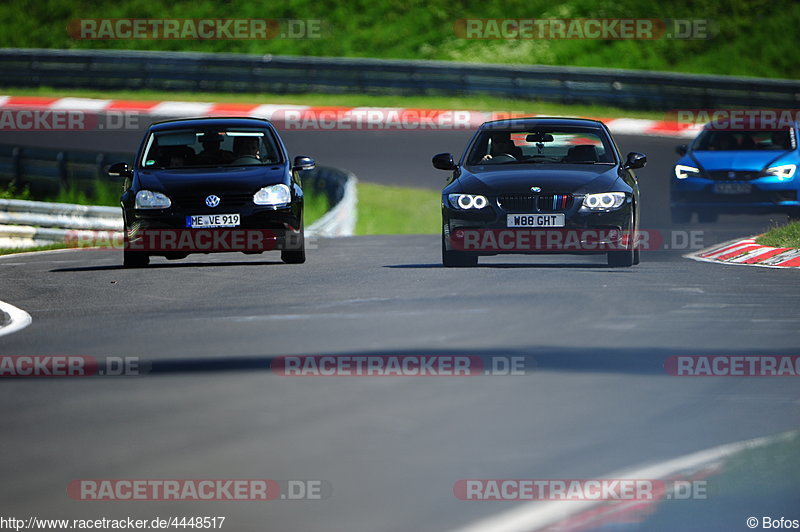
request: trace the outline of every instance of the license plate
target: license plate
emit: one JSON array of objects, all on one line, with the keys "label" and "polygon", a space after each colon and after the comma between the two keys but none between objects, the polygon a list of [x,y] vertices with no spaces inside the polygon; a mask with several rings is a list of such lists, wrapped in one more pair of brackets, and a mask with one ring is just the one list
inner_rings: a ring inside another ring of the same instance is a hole
[{"label": "license plate", "polygon": [[565,214],[507,214],[507,227],[564,227],[565,223]]},{"label": "license plate", "polygon": [[240,214],[222,214],[186,216],[186,227],[191,228],[206,228],[229,227],[236,227],[240,225]]},{"label": "license plate", "polygon": [[752,192],[752,184],[748,183],[728,183],[725,182],[721,183],[715,183],[713,189],[714,193],[719,194],[748,194]]}]

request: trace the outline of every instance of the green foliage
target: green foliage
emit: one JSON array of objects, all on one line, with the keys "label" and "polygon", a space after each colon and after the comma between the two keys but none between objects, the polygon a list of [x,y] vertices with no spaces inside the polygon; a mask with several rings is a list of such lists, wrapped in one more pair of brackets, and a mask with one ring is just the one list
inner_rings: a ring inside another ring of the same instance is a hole
[{"label": "green foliage", "polygon": [[4,188],[0,188],[0,199],[10,199],[33,200],[29,187],[27,186],[20,188],[13,180]]},{"label": "green foliage", "polygon": [[[283,2],[252,2],[248,0],[175,0],[167,4],[150,0],[122,0],[112,3],[93,0],[10,0],[0,4],[0,46],[11,47],[144,49],[268,54],[458,60],[494,63],[568,65],[792,78],[796,78],[797,66],[794,37],[800,24],[800,3],[792,1],[744,0],[723,0],[662,2],[655,0],[568,0],[557,4],[547,0],[488,2],[476,0],[396,0],[339,2],[332,0],[290,0]],[[711,19],[718,32],[709,40],[658,39],[654,40],[466,40],[455,36],[454,22],[466,18],[608,18]],[[309,19],[324,21],[319,39],[230,40],[74,40],[65,30],[70,20],[88,18],[134,18],[242,18]]]},{"label": "green foliage", "polygon": [[782,226],[776,227],[756,239],[758,244],[774,247],[783,247],[800,248],[800,222],[795,222]]},{"label": "green foliage", "polygon": [[360,182],[357,186],[358,203],[357,212],[356,235],[380,234],[433,234],[441,231],[441,194],[436,191],[402,187],[396,187]]}]

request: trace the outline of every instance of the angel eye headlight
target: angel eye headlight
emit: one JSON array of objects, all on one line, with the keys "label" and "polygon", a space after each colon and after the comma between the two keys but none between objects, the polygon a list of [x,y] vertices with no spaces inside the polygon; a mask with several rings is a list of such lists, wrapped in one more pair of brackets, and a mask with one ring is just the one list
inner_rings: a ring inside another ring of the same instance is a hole
[{"label": "angel eye headlight", "polygon": [[607,192],[609,193],[587,194],[584,198],[581,209],[582,212],[609,211],[618,209],[622,206],[626,199],[625,193],[621,192]]},{"label": "angel eye headlight", "polygon": [[448,194],[448,200],[451,206],[459,210],[482,209],[488,205],[488,201],[485,196],[480,195],[460,194]]}]

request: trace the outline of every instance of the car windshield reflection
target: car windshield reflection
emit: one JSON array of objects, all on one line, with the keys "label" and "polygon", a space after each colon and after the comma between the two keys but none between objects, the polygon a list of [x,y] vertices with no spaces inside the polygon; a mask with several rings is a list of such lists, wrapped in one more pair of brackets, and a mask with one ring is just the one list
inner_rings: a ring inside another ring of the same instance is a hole
[{"label": "car windshield reflection", "polygon": [[145,169],[168,169],[214,167],[259,166],[281,163],[280,151],[272,134],[267,129],[243,128],[229,129],[180,129],[155,132],[149,138],[141,164]]},{"label": "car windshield reflection", "polygon": [[586,128],[559,128],[555,129],[538,129],[533,131],[505,130],[491,129],[480,133],[473,146],[467,159],[467,165],[532,164],[590,164],[611,165],[616,164],[609,140],[599,130]]}]

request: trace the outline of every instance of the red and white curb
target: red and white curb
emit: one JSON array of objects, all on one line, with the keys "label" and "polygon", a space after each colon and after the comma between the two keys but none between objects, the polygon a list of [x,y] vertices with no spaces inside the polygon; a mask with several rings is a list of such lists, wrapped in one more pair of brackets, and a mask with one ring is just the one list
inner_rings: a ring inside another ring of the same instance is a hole
[{"label": "red and white curb", "polygon": [[[100,113],[116,111],[166,117],[249,116],[269,119],[293,129],[312,130],[362,129],[367,130],[393,129],[406,130],[447,129],[474,129],[486,121],[522,117],[519,113],[389,107],[346,107],[267,104],[99,99],[74,97],[0,96],[0,110],[64,110]],[[625,118],[593,118],[603,121],[614,134],[693,138],[698,134],[701,126],[668,121]],[[524,116],[547,116],[533,114]]]},{"label": "red and white curb", "polygon": [[[664,498],[651,501],[534,501],[521,504],[508,510],[461,528],[454,532],[496,532],[581,531],[592,530],[609,525],[616,529],[622,526],[644,521],[668,495],[663,493]],[[784,441],[791,441],[799,435],[795,430],[780,434],[721,445],[633,470],[613,473],[603,478],[620,479],[658,479],[667,480],[704,478],[724,468],[730,458],[746,450],[751,450]]]},{"label": "red and white curb", "polygon": [[684,257],[698,261],[737,265],[756,266],[775,268],[800,268],[800,249],[794,248],[778,248],[761,245],[756,242],[756,237],[734,240],[685,255]]}]

